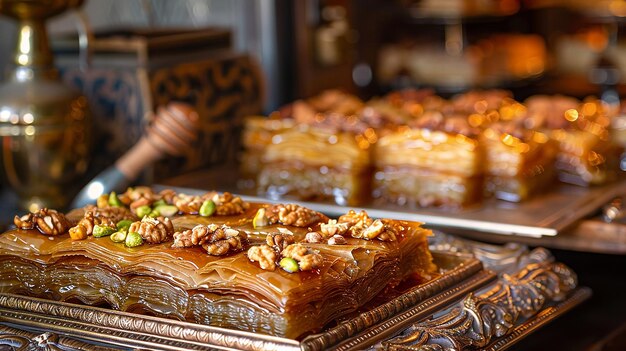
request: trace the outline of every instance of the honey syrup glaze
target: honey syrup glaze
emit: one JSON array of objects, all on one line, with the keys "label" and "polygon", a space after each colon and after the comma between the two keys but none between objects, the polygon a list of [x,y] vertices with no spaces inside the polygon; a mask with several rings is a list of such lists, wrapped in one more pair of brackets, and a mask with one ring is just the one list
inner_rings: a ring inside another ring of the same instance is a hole
[{"label": "honey syrup glaze", "polygon": [[[89,304],[105,304],[120,310],[152,314],[214,325],[295,338],[356,310],[391,284],[418,273],[427,276],[435,270],[426,242],[428,232],[419,223],[397,222],[400,232],[396,241],[368,240],[346,237],[346,245],[329,245],[325,243],[308,243],[303,240],[309,231],[319,230],[319,222],[305,228],[275,224],[255,228],[252,223],[257,210],[269,204],[251,203],[242,215],[230,216],[177,215],[170,218],[176,231],[190,229],[199,224],[223,224],[248,234],[248,241],[243,250],[223,256],[210,256],[201,247],[179,248],[172,247],[172,241],[129,248],[104,237],[73,241],[68,234],[47,237],[35,230],[14,229],[0,235],[0,291]],[[249,260],[246,253],[248,246],[264,244],[268,233],[285,233],[323,257],[323,265],[311,271],[290,273],[278,267],[274,270],[265,270]]]}]

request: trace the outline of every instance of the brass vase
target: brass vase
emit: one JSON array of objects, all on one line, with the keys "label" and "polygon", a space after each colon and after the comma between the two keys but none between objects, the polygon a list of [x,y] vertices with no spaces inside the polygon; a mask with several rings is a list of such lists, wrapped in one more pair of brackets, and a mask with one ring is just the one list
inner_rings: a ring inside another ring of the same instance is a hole
[{"label": "brass vase", "polygon": [[86,98],[61,82],[54,66],[45,25],[47,19],[82,4],[83,0],[0,0],[0,13],[18,20],[18,38],[13,60],[14,65],[0,86],[0,132],[3,168],[6,180],[18,195],[21,207],[33,211],[45,206],[64,210],[80,185],[81,176],[86,172],[90,151],[89,143],[91,122]]}]

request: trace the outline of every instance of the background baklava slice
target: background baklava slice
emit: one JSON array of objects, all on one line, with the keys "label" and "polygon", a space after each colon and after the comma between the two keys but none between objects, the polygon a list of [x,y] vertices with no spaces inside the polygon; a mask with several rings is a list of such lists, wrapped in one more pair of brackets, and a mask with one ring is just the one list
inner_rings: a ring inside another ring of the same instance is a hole
[{"label": "background baklava slice", "polygon": [[486,156],[486,182],[485,187],[487,194],[492,195],[499,199],[514,202],[522,201],[542,190],[552,183],[554,175],[554,164],[557,152],[557,145],[545,133],[525,128],[520,121],[512,121],[495,123],[481,133],[481,138]]},{"label": "background baklava slice", "polygon": [[258,192],[274,199],[289,196],[304,200],[327,200],[342,205],[354,205],[362,203],[369,198],[371,180],[370,152],[371,144],[376,133],[370,128],[363,134],[335,129],[316,128],[304,125],[276,135],[271,143],[265,150],[263,157],[263,166],[258,176]]},{"label": "background baklava slice", "polygon": [[470,127],[465,118],[458,116],[445,117],[437,112],[428,112],[408,126],[400,128],[380,138],[374,148],[375,173],[373,183],[373,197],[401,205],[408,204],[414,206],[438,206],[456,208],[480,202],[482,196],[483,174],[483,153],[477,139],[477,131]]},{"label": "background baklava slice", "polygon": [[[615,111],[600,100],[592,98],[587,99],[574,108],[572,103],[564,104],[562,97],[542,97],[543,100],[552,101],[553,112],[546,118],[543,125],[550,135],[558,143],[558,152],[555,166],[557,171],[559,180],[568,183],[585,186],[602,184],[617,179],[620,173],[619,163],[622,147],[617,144],[612,136],[611,123],[614,117]],[[531,101],[528,106],[532,106],[537,103]]]}]

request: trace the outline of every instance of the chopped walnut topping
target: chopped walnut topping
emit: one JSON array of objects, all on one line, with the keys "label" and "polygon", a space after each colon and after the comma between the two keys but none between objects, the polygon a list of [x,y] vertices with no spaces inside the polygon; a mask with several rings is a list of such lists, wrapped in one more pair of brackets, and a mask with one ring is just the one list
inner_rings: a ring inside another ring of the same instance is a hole
[{"label": "chopped walnut topping", "polygon": [[383,222],[377,219],[369,226],[360,232],[360,236],[365,239],[369,240],[375,238],[381,233],[382,233],[384,229],[384,225]]},{"label": "chopped walnut topping", "polygon": [[129,188],[122,194],[118,195],[118,197],[123,204],[130,207],[132,210],[140,206],[147,205],[151,204],[160,198],[150,187],[144,186],[137,186],[139,187]]},{"label": "chopped walnut topping", "polygon": [[168,241],[172,236],[174,232],[173,224],[169,218],[161,216],[154,218],[145,216],[141,221],[133,222],[129,228],[129,232],[135,232],[140,234],[145,241],[152,244],[156,244]]},{"label": "chopped walnut topping", "polygon": [[401,232],[401,228],[397,223],[397,222],[392,221],[383,219],[382,221],[384,224],[384,231],[377,236],[376,239],[383,241],[396,241]]},{"label": "chopped walnut topping", "polygon": [[295,259],[298,263],[299,269],[302,271],[310,270],[321,267],[323,263],[323,259],[321,255],[317,253],[313,252],[300,244],[291,244],[285,248],[282,252],[282,256],[291,258]]},{"label": "chopped walnut topping", "polygon": [[20,229],[33,229],[35,224],[33,213],[29,213],[18,218],[17,214],[14,218],[14,224]]},{"label": "chopped walnut topping", "polygon": [[358,215],[355,211],[351,210],[346,214],[339,218],[339,223],[346,223],[349,227],[347,232],[354,238],[360,238],[370,240],[375,238],[382,241],[393,241],[397,240],[397,236],[399,231],[396,227],[385,220],[374,220],[368,216],[366,212],[362,210]]},{"label": "chopped walnut topping", "polygon": [[354,210],[350,210],[347,214],[340,216],[338,222],[341,223],[345,223],[349,226],[348,233],[353,237],[357,238],[361,238],[362,236],[361,232],[366,228],[372,224],[373,220],[369,217],[365,211],[362,211],[357,214]]},{"label": "chopped walnut topping", "polygon": [[267,245],[273,248],[278,252],[282,252],[287,246],[294,243],[294,239],[293,235],[275,233],[271,233],[266,236],[266,241]]},{"label": "chopped walnut topping", "polygon": [[199,196],[189,195],[180,193],[173,198],[174,205],[182,212],[186,214],[197,214],[204,200]]},{"label": "chopped walnut topping", "polygon": [[225,192],[221,195],[215,194],[212,199],[216,206],[216,214],[219,215],[226,216],[237,215],[242,213],[249,208],[249,203],[245,202],[238,196],[233,196],[230,192]]},{"label": "chopped walnut topping", "polygon": [[323,264],[323,257],[319,254],[315,253],[311,253],[304,256],[298,263],[299,263],[299,267],[301,271],[306,271],[315,269],[321,267]]},{"label": "chopped walnut topping", "polygon": [[174,199],[176,195],[176,192],[172,189],[165,189],[159,192],[159,194],[160,198],[164,200],[167,204],[174,204]]},{"label": "chopped walnut topping", "polygon": [[347,244],[347,240],[341,235],[335,235],[328,239],[328,244],[331,245],[343,245]]},{"label": "chopped walnut topping", "polygon": [[354,237],[368,240],[377,239],[383,241],[395,241],[397,238],[397,229],[393,226],[385,224],[382,220],[376,219],[378,220],[373,221],[371,225],[358,232],[354,232]]},{"label": "chopped walnut topping", "polygon": [[268,219],[270,224],[281,223],[285,225],[292,225],[298,227],[306,227],[322,220],[327,220],[326,216],[316,211],[294,204],[276,204],[267,208],[266,212],[266,216]]},{"label": "chopped walnut topping", "polygon": [[219,256],[224,255],[230,252],[237,252],[243,250],[244,245],[247,238],[244,232],[239,232],[233,229],[230,229],[235,231],[237,234],[230,236],[227,235],[225,238],[211,243],[204,244],[203,247],[209,255]]},{"label": "chopped walnut topping", "polygon": [[64,215],[52,209],[44,208],[34,213],[30,213],[21,217],[15,216],[14,219],[14,224],[21,229],[31,229],[36,228],[42,233],[48,235],[57,235],[65,233],[70,227],[70,223]]},{"label": "chopped walnut topping", "polygon": [[320,225],[320,232],[323,234],[325,238],[328,238],[338,234],[339,235],[344,235],[349,228],[348,223],[342,222],[337,222],[337,220],[332,219],[325,223]]},{"label": "chopped walnut topping", "polygon": [[308,232],[305,237],[305,241],[309,243],[319,243],[323,242],[324,238],[320,233],[316,232]]},{"label": "chopped walnut topping", "polygon": [[128,188],[127,190],[123,195],[129,198],[131,202],[137,200],[141,198],[147,198],[152,197],[154,196],[154,192],[151,187],[145,186],[136,186],[138,187]]},{"label": "chopped walnut topping", "polygon": [[199,211],[204,201],[211,200],[216,204],[216,214],[224,216],[231,215],[237,215],[242,213],[249,208],[249,203],[245,202],[238,196],[234,196],[230,193],[226,192],[221,195],[215,192],[209,192],[201,196],[182,194],[178,194],[171,199],[172,203],[182,212],[188,214],[197,214]]},{"label": "chopped walnut topping", "polygon": [[267,245],[262,245],[258,246],[253,246],[248,250],[247,255],[249,260],[253,262],[259,262],[260,268],[265,270],[269,270],[273,271],[276,267],[276,263],[277,255],[273,248]]},{"label": "chopped walnut topping", "polygon": [[122,220],[128,219],[132,220],[136,220],[137,218],[131,211],[123,207],[113,207],[99,208],[91,206],[87,206],[85,209],[85,213],[92,212],[93,216],[96,220],[95,224],[110,224],[114,227],[116,223]]},{"label": "chopped walnut topping", "polygon": [[182,247],[201,246],[206,250],[208,254],[218,256],[224,255],[231,252],[241,251],[247,240],[247,236],[245,232],[241,232],[226,225],[219,226],[215,224],[197,225],[192,229],[174,233],[174,242],[173,247]]},{"label": "chopped walnut topping", "polygon": [[134,201],[129,205],[132,210],[134,210],[142,206],[150,206],[154,201],[154,199],[146,197],[142,197]]},{"label": "chopped walnut topping", "polygon": [[299,262],[303,257],[303,256],[307,254],[308,250],[308,249],[300,244],[291,244],[286,247],[281,253],[283,257],[289,257],[295,259]]},{"label": "chopped walnut topping", "polygon": [[373,220],[369,217],[367,213],[364,211],[357,213],[353,210],[350,210],[347,214],[340,216],[338,220],[339,223],[345,223],[351,227],[360,223],[362,223],[367,226],[371,224]]},{"label": "chopped walnut topping", "polygon": [[86,238],[93,233],[93,229],[95,225],[101,225],[111,227],[116,227],[116,223],[125,219],[135,220],[138,218],[129,210],[122,207],[105,207],[101,208],[93,206],[85,206],[85,212],[82,219],[73,227],[69,229],[69,234],[73,240],[81,240]]}]

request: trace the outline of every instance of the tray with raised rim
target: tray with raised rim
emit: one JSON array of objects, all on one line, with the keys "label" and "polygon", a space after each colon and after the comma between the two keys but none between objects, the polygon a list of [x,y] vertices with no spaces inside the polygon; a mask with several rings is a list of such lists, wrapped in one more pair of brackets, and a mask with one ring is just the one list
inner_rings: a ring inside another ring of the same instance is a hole
[{"label": "tray with raised rim", "polygon": [[[53,332],[92,342],[96,342],[124,348],[145,348],[161,350],[184,349],[307,350],[324,350],[349,341],[357,343],[361,347],[388,338],[414,322],[495,279],[493,271],[484,270],[481,261],[464,254],[434,252],[434,257],[441,274],[426,283],[414,286],[403,286],[402,291],[393,291],[394,297],[389,299],[384,295],[378,296],[365,308],[357,314],[340,321],[319,333],[308,335],[301,340],[297,340],[247,332],[119,311],[98,307],[42,299],[12,294],[0,294],[0,322],[29,329]],[[377,332],[371,332],[372,328],[377,328]]]},{"label": "tray with raised rim", "polygon": [[[557,183],[550,192],[535,197],[521,203],[513,203],[492,199],[486,200],[482,205],[456,210],[412,208],[387,204],[367,203],[360,206],[350,206],[349,208],[366,210],[370,215],[380,218],[394,218],[404,220],[423,222],[430,228],[439,228],[449,231],[467,231],[532,238],[550,237],[564,231],[586,216],[594,212],[617,196],[626,194],[626,180],[601,186],[587,188]],[[198,188],[206,190],[218,189],[240,194],[249,201],[276,202],[292,202],[331,215],[339,215],[345,213],[348,207],[330,203],[302,201],[291,198],[272,199],[258,196],[251,190],[243,189],[237,185],[238,171],[235,166],[228,166],[220,169],[197,171],[163,181],[161,187],[173,188],[182,192],[194,193],[202,192]]]},{"label": "tray with raised rim", "polygon": [[530,251],[522,245],[496,246],[473,242],[438,233],[430,243],[436,262],[442,269],[440,276],[424,284],[411,287],[390,299],[385,299],[317,334],[310,335],[301,340],[295,340],[115,311],[108,309],[46,300],[11,294],[0,294],[0,347],[25,348],[32,350],[100,350],[145,348],[159,350],[326,350],[460,350],[486,349],[495,351],[506,349],[557,317],[567,312],[590,297],[591,291],[587,288],[578,286],[576,275],[571,269],[555,260],[549,251],[540,248]]}]

